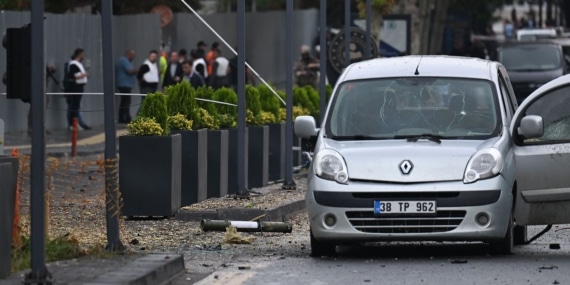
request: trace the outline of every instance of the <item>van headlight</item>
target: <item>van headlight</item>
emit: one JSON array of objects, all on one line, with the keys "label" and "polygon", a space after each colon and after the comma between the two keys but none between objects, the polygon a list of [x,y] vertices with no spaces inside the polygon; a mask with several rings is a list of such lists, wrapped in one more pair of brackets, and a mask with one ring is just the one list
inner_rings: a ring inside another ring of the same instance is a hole
[{"label": "van headlight", "polygon": [[336,151],[329,149],[324,149],[318,152],[313,162],[314,171],[316,175],[324,179],[333,180],[339,183],[344,184],[348,184],[348,173],[347,169],[346,164],[343,157]]},{"label": "van headlight", "polygon": [[498,150],[494,149],[485,149],[478,152],[472,156],[467,166],[464,176],[463,183],[472,183],[479,180],[488,178],[493,177],[499,174],[503,167],[503,159],[501,154]]}]

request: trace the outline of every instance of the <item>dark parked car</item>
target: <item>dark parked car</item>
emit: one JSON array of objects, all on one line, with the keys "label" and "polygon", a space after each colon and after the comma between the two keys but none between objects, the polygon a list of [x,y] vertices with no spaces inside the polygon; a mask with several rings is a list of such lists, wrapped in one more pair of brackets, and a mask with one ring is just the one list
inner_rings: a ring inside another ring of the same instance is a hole
[{"label": "dark parked car", "polygon": [[504,65],[508,72],[519,105],[529,94],[547,82],[567,73],[567,64],[563,55],[562,48],[559,44],[548,42],[514,42],[510,43],[506,43],[499,48],[498,53],[498,61]]}]

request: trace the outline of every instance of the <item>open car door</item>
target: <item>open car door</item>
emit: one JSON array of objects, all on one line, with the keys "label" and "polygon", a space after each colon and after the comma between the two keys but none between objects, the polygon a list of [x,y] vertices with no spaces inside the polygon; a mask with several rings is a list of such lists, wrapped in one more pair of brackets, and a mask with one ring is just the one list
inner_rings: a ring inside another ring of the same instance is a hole
[{"label": "open car door", "polygon": [[515,114],[511,126],[511,133],[515,142],[514,153],[516,165],[517,187],[514,216],[517,225],[538,225],[570,223],[570,74],[553,80],[536,90],[520,105]]}]

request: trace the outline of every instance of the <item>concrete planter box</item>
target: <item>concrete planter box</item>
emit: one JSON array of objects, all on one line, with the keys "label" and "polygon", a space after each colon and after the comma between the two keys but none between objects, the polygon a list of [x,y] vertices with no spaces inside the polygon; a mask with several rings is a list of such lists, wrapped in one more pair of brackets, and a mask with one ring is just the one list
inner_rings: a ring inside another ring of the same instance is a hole
[{"label": "concrete planter box", "polygon": [[172,131],[172,134],[180,134],[182,138],[181,160],[181,169],[182,173],[181,180],[181,205],[186,206],[198,202],[198,197],[205,197],[207,192],[207,184],[208,154],[207,150],[208,146],[208,129],[200,129],[202,130],[188,131]]},{"label": "concrete planter box", "polygon": [[269,168],[269,126],[259,126],[251,127],[250,125],[248,132],[249,141],[248,146],[249,153],[248,154],[248,174],[245,176],[248,177],[248,181],[247,188],[256,188],[265,186],[268,184]]},{"label": "concrete planter box", "polygon": [[225,196],[228,192],[228,161],[229,137],[228,130],[208,130],[207,135],[208,144],[207,153],[207,189],[206,193],[199,193],[198,202],[212,197],[220,197]]},{"label": "concrete planter box", "polygon": [[123,200],[122,214],[127,217],[140,216],[161,216],[166,217],[173,216],[181,206],[181,147],[182,137],[178,134],[168,136],[119,136],[119,185]]},{"label": "concrete planter box", "polygon": [[285,161],[285,123],[277,123],[273,124],[268,124],[269,130],[269,156],[268,160],[269,166],[269,172],[268,177],[269,181],[279,181],[284,179],[284,173],[285,169],[283,165]]},{"label": "concrete planter box", "polygon": [[18,176],[19,162],[18,158],[14,157],[8,157],[0,156],[0,239],[0,279],[11,274],[11,257],[12,235],[12,230],[14,215],[15,198],[16,194]]}]

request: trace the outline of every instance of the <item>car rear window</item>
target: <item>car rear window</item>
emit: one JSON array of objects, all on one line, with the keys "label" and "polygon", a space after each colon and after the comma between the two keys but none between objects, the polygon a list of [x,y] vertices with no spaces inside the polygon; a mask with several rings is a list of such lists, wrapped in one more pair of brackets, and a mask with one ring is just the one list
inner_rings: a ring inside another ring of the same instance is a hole
[{"label": "car rear window", "polygon": [[505,67],[509,71],[540,71],[556,69],[562,67],[562,59],[559,48],[554,45],[536,45],[520,45],[508,46],[501,48],[498,55],[498,59]]}]

